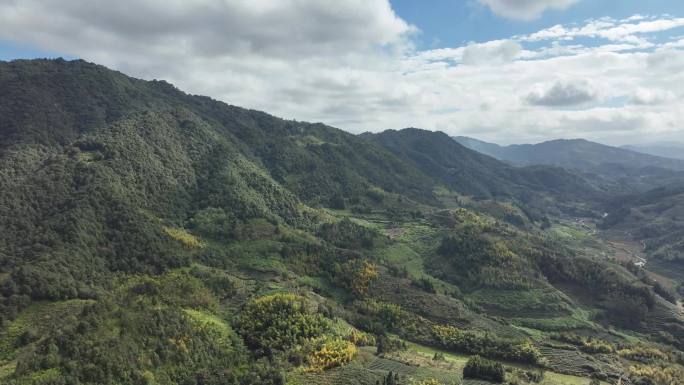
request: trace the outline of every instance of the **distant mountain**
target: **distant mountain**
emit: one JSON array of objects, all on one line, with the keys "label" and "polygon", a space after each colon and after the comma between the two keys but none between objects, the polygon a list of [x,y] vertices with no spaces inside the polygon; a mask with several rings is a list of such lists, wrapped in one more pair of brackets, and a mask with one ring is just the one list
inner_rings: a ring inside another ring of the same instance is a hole
[{"label": "distant mountain", "polygon": [[621,148],[640,153],[663,157],[675,159],[679,159],[684,160],[684,143],[674,143],[670,144],[660,144],[638,145],[626,145],[621,147]]},{"label": "distant mountain", "polygon": [[477,196],[510,196],[525,199],[532,197],[537,193],[547,193],[565,196],[573,196],[598,193],[598,191],[584,179],[577,175],[557,167],[515,167],[473,150],[451,139],[444,133],[411,128],[400,130],[390,130],[377,134],[364,134],[363,137],[376,143],[388,150],[396,156],[456,191]]},{"label": "distant mountain", "polygon": [[454,139],[465,146],[504,161],[519,165],[529,165],[538,164],[551,165],[591,172],[614,172],[623,169],[638,170],[652,168],[659,168],[678,171],[684,170],[684,160],[672,159],[640,153],[622,148],[613,147],[581,139],[564,140],[564,139],[548,141],[537,144],[525,144],[502,146],[465,137],[455,137]]},{"label": "distant mountain", "polygon": [[470,149],[490,156],[498,159],[502,160],[502,154],[504,147],[500,146],[500,145],[483,141],[473,138],[461,136],[452,138],[459,143],[464,146]]}]

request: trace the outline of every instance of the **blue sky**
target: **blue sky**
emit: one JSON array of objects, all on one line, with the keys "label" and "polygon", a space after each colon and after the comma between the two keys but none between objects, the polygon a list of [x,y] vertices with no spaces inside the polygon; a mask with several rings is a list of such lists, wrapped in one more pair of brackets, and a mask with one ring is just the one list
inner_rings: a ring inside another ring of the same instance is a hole
[{"label": "blue sky", "polygon": [[190,93],[206,95],[235,105],[262,110],[284,118],[321,122],[355,133],[417,127],[507,144],[579,137],[615,145],[663,141],[684,141],[684,0],[442,0],[299,0],[295,1],[245,0],[23,0],[0,2],[0,60],[41,57],[82,58],[142,79],[164,79]]},{"label": "blue sky", "polygon": [[37,58],[43,58],[47,57],[52,58],[62,56],[69,59],[69,55],[61,55],[58,53],[49,52],[48,50],[38,48],[29,44],[25,44],[4,40],[0,40],[0,60],[28,59]]},{"label": "blue sky", "polygon": [[420,49],[424,49],[449,47],[470,42],[483,42],[506,38],[517,35],[527,34],[559,24],[570,24],[608,16],[617,19],[624,19],[637,14],[646,15],[658,15],[665,14],[684,16],[684,1],[674,0],[583,0],[563,10],[547,10],[540,18],[530,21],[513,20],[496,15],[487,7],[475,1],[470,0],[391,0],[392,7],[400,17],[419,28],[421,32],[416,40]]}]

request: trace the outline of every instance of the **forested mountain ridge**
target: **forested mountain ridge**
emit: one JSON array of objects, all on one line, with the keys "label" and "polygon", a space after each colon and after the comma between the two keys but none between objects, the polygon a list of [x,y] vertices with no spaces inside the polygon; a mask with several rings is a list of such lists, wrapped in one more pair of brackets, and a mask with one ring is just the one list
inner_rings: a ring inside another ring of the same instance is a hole
[{"label": "forested mountain ridge", "polygon": [[363,136],[385,148],[400,158],[405,160],[427,174],[446,184],[450,188],[470,195],[489,197],[494,196],[505,197],[530,198],[531,193],[544,192],[566,197],[583,198],[590,196],[598,197],[601,191],[579,176],[556,167],[513,167],[493,158],[472,150],[452,140],[444,133],[411,128],[397,131],[388,130],[378,134],[367,134]]},{"label": "forested mountain ridge", "polygon": [[[357,188],[357,183],[370,181],[388,190],[399,189],[408,194],[425,194],[424,182],[415,170],[401,169],[404,165],[388,154],[340,130],[322,125],[281,120],[264,113],[226,105],[207,98],[184,94],[163,81],[143,82],[103,68],[80,61],[57,63],[50,61],[17,62],[3,63],[4,114],[7,118],[2,127],[4,147],[18,141],[41,144],[57,143],[62,145],[77,136],[102,127],[130,114],[160,109],[179,122],[181,134],[193,133],[198,129],[211,129],[250,159],[269,169],[275,177],[292,189],[306,195],[305,200],[314,199],[315,188],[334,188],[336,193],[343,193],[340,181],[345,179],[345,189]],[[356,163],[349,167],[338,167],[347,175],[320,175],[316,169],[342,160]],[[285,182],[284,174],[301,175],[304,171],[311,183],[304,187],[305,180]],[[317,183],[316,178],[328,178]]]},{"label": "forested mountain ridge", "polygon": [[[604,245],[590,233],[581,232],[553,207],[561,202],[573,207],[604,193],[583,178],[552,167],[515,168],[463,148],[442,134],[411,130],[359,137],[325,125],[285,120],[181,92],[166,82],[138,80],[84,61],[34,60],[0,62],[0,359],[0,382],[12,385],[99,384],[257,385],[467,383],[463,373],[519,384],[589,383],[590,378],[615,383],[620,379],[683,378],[678,351],[684,344],[684,318],[672,302],[678,298],[640,271],[605,256]],[[543,202],[530,214],[531,196]]]},{"label": "forested mountain ridge", "polygon": [[[264,113],[233,107],[205,98],[186,95],[165,82],[143,82],[83,61],[40,60],[0,63],[2,156],[2,229],[3,266],[13,266],[17,282],[34,281],[29,289],[19,285],[7,292],[54,300],[86,291],[105,267],[125,271],[160,271],[183,264],[159,223],[169,226],[195,221],[206,215],[219,216],[228,224],[258,218],[300,226],[310,223],[299,203],[344,206],[347,200],[363,206],[379,192],[395,192],[424,201],[433,202],[431,180],[369,142],[325,125],[280,120]],[[51,254],[63,254],[75,260],[57,265]],[[30,268],[19,268],[30,260]],[[97,269],[90,268],[94,257]]]}]

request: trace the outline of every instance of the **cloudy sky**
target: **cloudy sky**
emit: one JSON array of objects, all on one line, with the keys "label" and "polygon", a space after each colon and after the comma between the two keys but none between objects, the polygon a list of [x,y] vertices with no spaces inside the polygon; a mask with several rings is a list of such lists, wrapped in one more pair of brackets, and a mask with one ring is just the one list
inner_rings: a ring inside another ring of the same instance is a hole
[{"label": "cloudy sky", "polygon": [[503,143],[536,142],[549,139],[582,137],[610,144],[684,140],[684,2],[677,0],[349,0],[0,0],[0,60],[40,57],[84,58],[141,78],[168,80],[187,92],[208,95],[228,103],[266,111],[284,118],[323,122],[355,133],[413,126]]}]

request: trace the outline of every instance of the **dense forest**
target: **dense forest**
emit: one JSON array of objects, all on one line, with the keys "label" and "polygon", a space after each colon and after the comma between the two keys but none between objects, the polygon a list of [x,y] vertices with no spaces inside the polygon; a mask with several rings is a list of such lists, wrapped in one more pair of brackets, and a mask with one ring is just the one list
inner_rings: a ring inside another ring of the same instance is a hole
[{"label": "dense forest", "polygon": [[684,316],[678,307],[682,278],[655,276],[649,271],[617,256],[599,232],[628,228],[657,209],[668,214],[638,230],[653,258],[676,263],[681,259],[680,225],[681,189],[630,192],[601,177],[553,166],[513,166],[466,148],[444,134],[412,129],[357,136],[322,124],[286,120],[182,92],[164,81],[142,81],[82,60],[0,61],[0,383],[14,385],[99,384],[425,384],[479,384],[483,381],[513,384],[622,383],[667,385],[684,382]]}]

